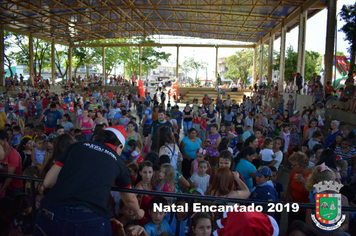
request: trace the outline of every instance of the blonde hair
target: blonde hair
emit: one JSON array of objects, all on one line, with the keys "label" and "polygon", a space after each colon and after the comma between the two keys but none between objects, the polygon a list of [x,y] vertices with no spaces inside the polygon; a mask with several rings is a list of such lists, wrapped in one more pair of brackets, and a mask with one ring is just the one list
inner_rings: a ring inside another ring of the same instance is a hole
[{"label": "blonde hair", "polygon": [[300,152],[296,152],[294,153],[287,159],[291,162],[295,162],[303,168],[307,168],[309,164],[309,160],[307,156],[304,153]]},{"label": "blonde hair", "polygon": [[[171,186],[171,191],[175,192],[175,171],[172,165],[167,163],[164,163],[159,169],[164,168],[165,178],[164,176],[163,182],[169,183]],[[164,184],[162,187],[163,188]]]},{"label": "blonde hair", "polygon": [[25,119],[23,117],[19,117],[17,120],[17,121],[16,125],[20,127],[21,131],[22,134],[24,132],[25,124]]},{"label": "blonde hair", "polygon": [[347,161],[343,160],[336,160],[336,162],[337,166],[341,169],[344,169],[348,167],[348,165]]},{"label": "blonde hair", "polygon": [[314,189],[313,185],[318,183],[322,181],[334,181],[335,179],[335,173],[333,170],[329,169],[322,171],[321,170],[321,165],[317,165],[314,170],[310,176],[308,178],[305,188],[310,192]]}]

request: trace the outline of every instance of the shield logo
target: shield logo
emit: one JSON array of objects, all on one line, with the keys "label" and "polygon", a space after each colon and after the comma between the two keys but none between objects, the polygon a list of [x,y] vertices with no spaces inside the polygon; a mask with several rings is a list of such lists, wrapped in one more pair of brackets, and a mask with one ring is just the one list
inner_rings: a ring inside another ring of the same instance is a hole
[{"label": "shield logo", "polygon": [[327,225],[332,225],[339,221],[340,220],[342,216],[341,207],[341,194],[327,194],[319,193],[321,194],[316,194],[316,219],[321,223]]}]

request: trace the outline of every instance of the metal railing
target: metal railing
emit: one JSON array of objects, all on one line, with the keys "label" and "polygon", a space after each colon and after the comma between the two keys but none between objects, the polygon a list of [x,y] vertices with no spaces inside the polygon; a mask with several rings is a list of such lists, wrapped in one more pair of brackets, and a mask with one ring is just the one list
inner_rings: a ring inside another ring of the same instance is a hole
[{"label": "metal railing", "polygon": [[[226,204],[230,202],[234,203],[238,203],[241,205],[250,205],[253,203],[257,205],[261,205],[266,206],[270,204],[287,204],[290,202],[276,201],[267,201],[257,200],[243,199],[227,198],[211,196],[204,196],[191,194],[179,193],[171,193],[155,191],[140,190],[134,189],[129,189],[114,187],[110,188],[114,191],[125,192],[144,195],[152,195],[165,197],[180,198],[190,198],[196,200],[200,200],[203,202],[209,201],[213,201],[219,204]],[[43,179],[25,176],[9,174],[1,173],[0,171],[0,176],[2,177],[20,179],[27,181],[30,181],[32,202],[32,206],[36,210],[36,195],[35,182],[43,182]],[[312,204],[298,203],[300,208],[315,209],[316,205]],[[356,207],[342,206],[342,211],[352,211],[356,212]],[[32,215],[34,221],[36,212],[37,211],[33,210],[33,214]]]}]

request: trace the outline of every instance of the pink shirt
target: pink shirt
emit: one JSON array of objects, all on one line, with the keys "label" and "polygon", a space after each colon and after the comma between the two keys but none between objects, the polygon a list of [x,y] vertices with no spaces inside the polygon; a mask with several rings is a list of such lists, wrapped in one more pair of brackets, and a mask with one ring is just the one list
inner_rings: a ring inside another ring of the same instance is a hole
[{"label": "pink shirt", "polygon": [[289,121],[292,122],[297,121],[298,119],[299,123],[297,125],[300,131],[301,127],[301,123],[302,119],[301,116],[296,117],[294,116],[290,118]]}]

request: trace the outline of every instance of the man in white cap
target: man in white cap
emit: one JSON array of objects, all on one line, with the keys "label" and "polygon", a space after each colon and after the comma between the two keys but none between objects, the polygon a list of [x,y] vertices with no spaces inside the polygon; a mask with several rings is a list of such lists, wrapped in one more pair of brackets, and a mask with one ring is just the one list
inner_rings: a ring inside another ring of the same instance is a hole
[{"label": "man in white cap", "polygon": [[[48,172],[43,183],[46,188],[51,188],[50,192],[41,202],[41,207],[37,216],[34,235],[111,235],[111,227],[110,220],[112,216],[110,209],[110,205],[108,201],[112,183],[119,187],[126,188],[131,188],[131,179],[130,172],[122,161],[120,157],[125,144],[126,134],[124,127],[120,125],[109,127],[98,134],[94,141],[87,141],[75,143],[67,148],[63,154]],[[125,206],[133,211],[136,219],[142,219],[144,212],[139,206],[135,194],[122,192],[120,194]]]}]

